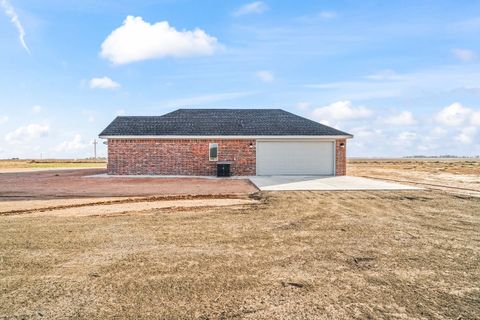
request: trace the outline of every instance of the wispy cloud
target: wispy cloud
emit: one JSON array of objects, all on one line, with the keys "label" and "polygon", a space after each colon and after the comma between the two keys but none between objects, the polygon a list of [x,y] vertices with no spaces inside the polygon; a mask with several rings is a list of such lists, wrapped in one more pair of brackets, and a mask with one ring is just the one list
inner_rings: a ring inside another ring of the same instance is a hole
[{"label": "wispy cloud", "polygon": [[226,93],[217,93],[201,95],[192,97],[176,99],[167,101],[161,104],[168,107],[193,107],[208,104],[215,102],[222,101],[231,100],[247,96],[252,94],[252,92],[228,92]]},{"label": "wispy cloud", "polygon": [[119,83],[114,81],[110,78],[105,76],[105,77],[92,78],[89,82],[89,85],[91,89],[115,89],[120,87]]},{"label": "wispy cloud", "polygon": [[402,80],[403,78],[397,74],[394,70],[389,69],[385,69],[377,72],[373,74],[365,76],[365,79],[379,81],[389,81]]},{"label": "wispy cloud", "polygon": [[334,11],[322,11],[318,13],[318,17],[322,19],[332,19],[337,17],[337,13]]},{"label": "wispy cloud", "polygon": [[451,30],[455,31],[466,32],[475,32],[479,30],[480,28],[480,17],[474,17],[474,18],[462,20],[452,24],[449,26]]},{"label": "wispy cloud", "polygon": [[323,20],[330,20],[338,17],[338,13],[334,11],[331,11],[323,10],[321,11],[301,16],[295,19],[297,21],[303,23],[314,23],[319,22]]},{"label": "wispy cloud", "polygon": [[16,28],[18,32],[20,42],[24,49],[30,54],[30,50],[25,41],[25,38],[26,34],[17,14],[14,8],[10,3],[8,0],[0,0],[0,4],[4,10],[6,15],[8,16]]},{"label": "wispy cloud", "polygon": [[249,3],[242,6],[235,11],[233,15],[236,16],[240,16],[255,13],[255,14],[259,14],[264,12],[268,10],[268,6],[262,1],[258,1],[250,3]]},{"label": "wispy cloud", "polygon": [[256,75],[262,82],[269,83],[274,81],[275,79],[275,78],[272,72],[265,70],[261,70],[256,73]]},{"label": "wispy cloud", "polygon": [[464,49],[456,48],[452,50],[452,52],[456,58],[462,61],[466,62],[474,60],[476,56],[475,52],[471,50],[467,49]]},{"label": "wispy cloud", "polygon": [[43,108],[39,105],[34,105],[32,108],[32,112],[34,113],[38,113],[42,112]]},{"label": "wispy cloud", "polygon": [[324,97],[331,100],[337,99],[363,100],[400,97],[406,94],[415,97],[426,96],[430,94],[448,93],[461,90],[467,90],[474,93],[478,85],[480,77],[480,64],[469,64],[467,65],[440,66],[433,69],[427,69],[415,72],[408,73],[382,72],[378,74],[364,76],[362,80],[353,80],[312,84],[305,85],[306,88],[321,90]]}]

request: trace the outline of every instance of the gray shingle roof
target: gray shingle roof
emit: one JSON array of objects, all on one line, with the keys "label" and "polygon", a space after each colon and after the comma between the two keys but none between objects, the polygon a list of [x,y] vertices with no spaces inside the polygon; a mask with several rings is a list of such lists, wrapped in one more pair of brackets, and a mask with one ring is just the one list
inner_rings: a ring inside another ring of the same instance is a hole
[{"label": "gray shingle roof", "polygon": [[161,116],[120,116],[114,119],[99,135],[103,136],[304,136],[339,136],[351,135],[341,131],[280,109],[179,109]]}]

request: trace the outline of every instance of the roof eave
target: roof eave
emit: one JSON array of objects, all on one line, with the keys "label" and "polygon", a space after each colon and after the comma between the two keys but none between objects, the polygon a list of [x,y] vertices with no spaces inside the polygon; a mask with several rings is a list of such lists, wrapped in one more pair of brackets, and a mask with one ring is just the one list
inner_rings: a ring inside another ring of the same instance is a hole
[{"label": "roof eave", "polygon": [[99,135],[99,138],[104,139],[350,139],[354,137],[353,135],[347,134],[345,135],[240,135],[231,135],[233,136],[225,135],[208,136],[206,135]]}]

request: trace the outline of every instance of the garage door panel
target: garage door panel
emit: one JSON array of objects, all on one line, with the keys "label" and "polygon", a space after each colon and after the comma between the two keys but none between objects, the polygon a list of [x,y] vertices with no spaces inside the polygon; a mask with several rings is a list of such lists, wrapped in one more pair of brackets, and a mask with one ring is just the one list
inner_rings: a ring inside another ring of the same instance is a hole
[{"label": "garage door panel", "polygon": [[334,142],[304,141],[287,142],[265,141],[258,141],[257,146],[257,175],[333,175],[334,171]]}]

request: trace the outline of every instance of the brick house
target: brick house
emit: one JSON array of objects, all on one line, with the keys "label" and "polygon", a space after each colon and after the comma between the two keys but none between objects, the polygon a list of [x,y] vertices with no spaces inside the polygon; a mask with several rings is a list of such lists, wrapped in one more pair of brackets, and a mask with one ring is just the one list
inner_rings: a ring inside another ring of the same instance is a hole
[{"label": "brick house", "polygon": [[353,137],[352,135],[279,109],[180,109],[161,116],[119,116],[99,134],[100,138],[107,139],[108,149],[108,174],[117,175],[179,175],[210,176],[217,175],[217,164],[228,164],[232,175],[241,176],[264,175],[346,175],[346,140]]}]

